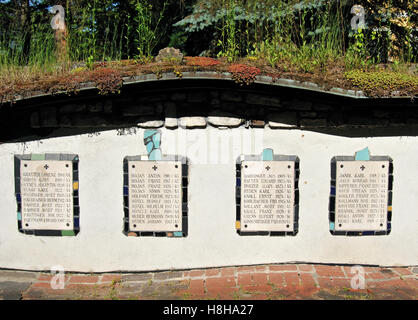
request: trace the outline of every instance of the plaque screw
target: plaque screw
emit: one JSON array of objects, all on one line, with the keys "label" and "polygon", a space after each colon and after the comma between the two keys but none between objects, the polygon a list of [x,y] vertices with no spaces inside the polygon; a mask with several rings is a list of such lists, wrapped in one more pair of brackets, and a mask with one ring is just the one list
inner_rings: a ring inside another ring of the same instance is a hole
[{"label": "plaque screw", "polygon": [[339,227],[342,227],[342,224],[339,224]]},{"label": "plaque screw", "polygon": [[175,168],[178,168],[178,165],[175,165]]},{"label": "plaque screw", "polygon": [[132,225],[136,228],[137,225],[136,224]]},{"label": "plaque screw", "polygon": [[247,228],[247,225],[243,226],[246,228]]},{"label": "plaque screw", "polygon": [[48,170],[49,166],[47,164],[43,167],[47,170]]},{"label": "plaque screw", "polygon": [[155,165],[151,168],[155,171],[157,170],[157,166]]},{"label": "plaque screw", "polygon": [[245,168],[248,168],[247,164],[246,166],[245,164]]},{"label": "plaque screw", "polygon": [[135,165],[132,165],[132,168],[135,168]]},{"label": "plaque screw", "polygon": [[69,166],[67,163],[66,165],[67,169]]},{"label": "plaque screw", "polygon": [[382,227],[383,225],[381,222],[380,226]]},{"label": "plaque screw", "polygon": [[344,166],[345,165],[340,165],[340,168],[343,168]]},{"label": "plaque screw", "polygon": [[382,165],[382,168],[385,168],[385,165]]},{"label": "plaque screw", "polygon": [[27,164],[24,164],[24,167],[27,167]]},{"label": "plaque screw", "polygon": [[176,224],[175,227],[176,228],[179,226]]},{"label": "plaque screw", "polygon": [[288,165],[289,170],[291,167],[291,165]]},{"label": "plaque screw", "polygon": [[364,165],[359,168],[363,171],[365,170],[365,166]]},{"label": "plaque screw", "polygon": [[30,225],[26,223],[25,226],[28,227]]},{"label": "plaque screw", "polygon": [[268,171],[272,168],[268,166],[266,168],[267,172]]},{"label": "plaque screw", "polygon": [[67,223],[66,226],[69,226],[69,223]]},{"label": "plaque screw", "polygon": [[286,225],[287,228],[289,228],[289,225]]}]

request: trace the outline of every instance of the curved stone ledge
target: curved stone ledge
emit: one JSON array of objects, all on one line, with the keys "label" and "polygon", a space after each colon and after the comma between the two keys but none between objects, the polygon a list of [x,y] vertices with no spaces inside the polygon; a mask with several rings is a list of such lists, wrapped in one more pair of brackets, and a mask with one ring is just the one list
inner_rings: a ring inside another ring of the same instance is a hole
[{"label": "curved stone ledge", "polygon": [[[273,78],[269,76],[262,75],[256,77],[255,84],[260,84],[272,86],[285,87],[296,89],[300,89],[340,96],[363,99],[368,98],[362,91],[349,90],[335,87],[328,90],[313,82],[306,82],[283,78]],[[197,71],[195,72],[183,72],[181,79],[173,73],[164,73],[159,76],[155,74],[147,74],[136,76],[123,78],[123,86],[127,86],[140,83],[177,80],[189,80],[193,79],[200,80],[225,80],[233,82],[231,73],[223,72],[224,73],[209,71]],[[67,92],[61,91],[52,94],[39,91],[34,91],[27,94],[18,94],[13,101],[18,101],[33,98],[37,98],[54,95],[64,94]],[[97,89],[93,82],[87,82],[85,83],[80,83],[80,87],[78,91],[94,90]],[[406,98],[404,97],[395,95],[386,98]],[[4,101],[3,104],[8,102]]]}]

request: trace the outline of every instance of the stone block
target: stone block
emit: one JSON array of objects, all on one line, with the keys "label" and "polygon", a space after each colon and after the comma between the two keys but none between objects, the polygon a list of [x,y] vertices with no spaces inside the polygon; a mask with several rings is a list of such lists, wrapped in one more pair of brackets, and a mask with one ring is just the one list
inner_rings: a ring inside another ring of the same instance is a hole
[{"label": "stone block", "polygon": [[278,97],[262,95],[254,94],[247,94],[246,101],[248,104],[255,105],[261,105],[273,107],[281,107],[282,105],[279,98]]},{"label": "stone block", "polygon": [[153,120],[149,121],[142,121],[138,122],[137,126],[141,128],[159,128],[163,126],[164,125],[164,121],[160,120]]},{"label": "stone block", "polygon": [[218,127],[237,127],[244,123],[244,119],[238,118],[232,114],[226,113],[214,112],[212,113],[211,113],[207,119],[208,122],[212,125]]},{"label": "stone block", "polygon": [[232,91],[226,91],[221,93],[221,100],[231,102],[238,102],[242,101],[242,96],[240,93]]},{"label": "stone block", "polygon": [[75,113],[82,112],[86,110],[86,104],[78,103],[80,104],[74,103],[72,104],[67,104],[63,105],[58,108],[59,113],[65,114],[70,113]]},{"label": "stone block", "polygon": [[58,125],[56,111],[57,110],[53,107],[45,107],[40,110],[40,126],[43,127],[57,127]]},{"label": "stone block", "polygon": [[184,117],[180,118],[180,126],[184,128],[202,128],[206,127],[206,121],[205,117]]},{"label": "stone block", "polygon": [[33,128],[40,128],[40,117],[39,112],[33,112],[30,117],[30,121],[32,129]]},{"label": "stone block", "polygon": [[313,106],[311,101],[303,100],[293,99],[295,100],[290,101],[285,104],[287,108],[300,111],[311,110]]},{"label": "stone block", "polygon": [[124,107],[122,111],[123,116],[140,116],[153,115],[155,114],[155,110],[154,106],[150,105],[131,105]]}]

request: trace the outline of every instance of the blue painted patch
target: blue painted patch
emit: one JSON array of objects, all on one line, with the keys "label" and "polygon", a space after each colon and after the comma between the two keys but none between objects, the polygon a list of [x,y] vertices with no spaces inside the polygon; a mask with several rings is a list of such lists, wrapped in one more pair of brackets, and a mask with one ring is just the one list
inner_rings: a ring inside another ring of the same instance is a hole
[{"label": "blue painted patch", "polygon": [[159,131],[155,129],[151,129],[149,130],[145,130],[144,135],[144,139],[151,137],[153,135]]},{"label": "blue painted patch", "polygon": [[148,159],[151,160],[161,160],[162,158],[162,154],[160,149],[155,149],[149,153]]},{"label": "blue painted patch", "polygon": [[242,179],[238,178],[236,180],[236,186],[240,187],[241,185],[241,180]]},{"label": "blue painted patch", "polygon": [[129,192],[128,191],[128,187],[124,186],[123,191],[124,189],[123,193],[126,197],[127,196]]},{"label": "blue painted patch", "polygon": [[331,189],[330,194],[335,196],[336,192],[335,187],[331,187]]},{"label": "blue painted patch", "polygon": [[262,160],[265,161],[273,161],[273,150],[269,148],[265,149],[264,148],[262,155]]},{"label": "blue painted patch", "polygon": [[144,143],[146,147],[149,159],[150,160],[161,160],[161,152],[160,148],[161,142],[161,132],[162,131],[153,129],[151,130],[146,130],[144,133]]},{"label": "blue painted patch", "polygon": [[368,148],[364,148],[366,149],[361,150],[357,152],[356,152],[355,156],[355,160],[358,161],[369,161],[370,159],[370,153]]},{"label": "blue painted patch", "polygon": [[330,230],[334,230],[335,228],[335,223],[334,222],[330,222]]},{"label": "blue painted patch", "polygon": [[17,218],[19,222],[20,220],[21,222],[22,218],[21,212],[17,212]]},{"label": "blue painted patch", "polygon": [[173,233],[175,237],[182,237],[183,235],[183,233],[181,232],[175,232]]},{"label": "blue painted patch", "polygon": [[79,218],[75,218],[74,221],[74,228],[79,228]]},{"label": "blue painted patch", "polygon": [[20,204],[21,200],[21,195],[20,194],[16,194],[17,203],[18,201]]}]

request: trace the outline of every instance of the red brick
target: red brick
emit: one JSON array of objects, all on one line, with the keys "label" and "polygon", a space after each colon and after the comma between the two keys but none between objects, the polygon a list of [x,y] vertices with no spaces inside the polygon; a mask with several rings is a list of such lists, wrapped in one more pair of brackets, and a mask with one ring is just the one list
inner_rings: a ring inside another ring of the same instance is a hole
[{"label": "red brick", "polygon": [[101,280],[102,283],[111,282],[116,281],[114,282],[119,282],[121,279],[121,275],[114,275],[110,274],[107,274],[103,275],[103,276]]},{"label": "red brick", "polygon": [[214,276],[218,276],[220,272],[220,270],[218,269],[207,269],[206,272],[206,276],[209,277]]},{"label": "red brick", "polygon": [[[38,281],[46,281],[50,282],[51,281],[53,277],[60,277],[60,275],[58,274],[54,275],[50,274],[42,274],[38,277]],[[71,277],[68,275],[64,275],[65,282],[66,281]]]},{"label": "red brick", "polygon": [[257,293],[259,292],[252,294],[251,297],[246,298],[246,299],[253,300],[266,300],[270,297],[268,295],[263,293]]},{"label": "red brick", "polygon": [[268,271],[267,268],[267,266],[255,266],[255,271],[260,272],[264,272]]},{"label": "red brick", "polygon": [[266,273],[254,273],[253,275],[252,273],[252,278],[254,286],[255,285],[262,285],[267,283],[268,281],[267,276],[268,278],[268,274]]},{"label": "red brick", "polygon": [[344,272],[343,274],[342,267],[340,266],[335,266],[319,265],[315,265],[316,272],[319,276],[328,277],[345,277]]},{"label": "red brick", "polygon": [[418,289],[418,280],[415,278],[404,278],[404,282],[409,286],[413,288]]},{"label": "red brick", "polygon": [[202,279],[196,279],[194,280],[190,280],[190,285],[189,290],[190,294],[195,295],[204,295],[205,293],[204,284],[204,280]]},{"label": "red brick", "polygon": [[397,274],[391,273],[387,273],[377,272],[375,273],[366,273],[365,277],[367,278],[365,279],[376,280],[381,280],[388,279],[392,278],[399,277]]},{"label": "red brick", "polygon": [[323,288],[351,288],[351,280],[346,278],[347,279],[336,278],[332,278],[322,277],[317,279],[320,287]]},{"label": "red brick", "polygon": [[287,287],[296,287],[300,285],[299,277],[297,273],[283,273],[284,279],[285,277],[285,282]]},{"label": "red brick", "polygon": [[271,292],[273,289],[274,288],[270,285],[263,285],[253,284],[255,285],[251,285],[245,286],[242,288],[244,291],[252,293],[253,292]]},{"label": "red brick", "polygon": [[306,273],[301,273],[300,276],[301,281],[302,285],[302,287],[315,287],[316,289],[316,284],[312,274]]},{"label": "red brick", "polygon": [[225,299],[232,300],[234,295],[234,291],[235,292],[238,290],[236,288],[228,287],[212,287],[209,289],[208,287],[208,291],[205,297],[208,298],[212,298]]},{"label": "red brick", "polygon": [[251,285],[252,283],[252,281],[251,274],[238,274],[238,285],[241,286]]},{"label": "red brick", "polygon": [[391,268],[392,270],[401,275],[407,276],[411,275],[415,275],[407,268]]},{"label": "red brick", "polygon": [[43,288],[52,289],[51,284],[49,281],[47,282],[37,282],[32,285],[32,288]]},{"label": "red brick", "polygon": [[374,287],[379,288],[389,288],[387,289],[401,288],[408,287],[408,282],[403,281],[405,280],[397,279],[393,279],[389,280],[376,282],[374,283]]},{"label": "red brick", "polygon": [[[335,288],[351,288],[351,279],[347,279],[333,278],[332,281]],[[366,281],[365,284],[366,286]]]},{"label": "red brick", "polygon": [[297,271],[297,266],[295,265],[270,265],[269,267],[270,271]]},{"label": "red brick", "polygon": [[269,282],[275,284],[277,286],[283,286],[284,280],[284,273],[270,273],[269,276]]},{"label": "red brick", "polygon": [[183,274],[183,278],[189,278],[190,276],[190,271],[184,271]]},{"label": "red brick", "polygon": [[234,276],[235,274],[235,268],[233,267],[229,268],[222,268],[221,271],[221,276]]},{"label": "red brick", "polygon": [[[343,266],[343,268],[348,278],[356,274],[358,274],[358,271],[356,271],[353,273],[351,273],[351,269],[355,266]],[[365,273],[374,273],[379,271],[379,268],[377,267],[363,267]]]},{"label": "red brick", "polygon": [[71,276],[70,281],[70,283],[97,283],[98,281],[98,276]]},{"label": "red brick", "polygon": [[218,278],[212,278],[206,279],[206,287],[208,290],[209,291],[216,288],[223,288],[234,287],[236,286],[235,279],[234,277],[222,277]]},{"label": "red brick", "polygon": [[95,285],[95,283],[71,283],[67,285],[66,284],[65,289],[80,289],[93,288]]},{"label": "red brick", "polygon": [[[205,270],[191,270],[190,273],[190,277],[203,277],[205,274]],[[208,269],[206,272],[207,274]]]},{"label": "red brick", "polygon": [[255,267],[251,266],[246,266],[244,267],[238,267],[237,270],[238,273],[246,273],[253,272],[255,271]]},{"label": "red brick", "polygon": [[326,277],[321,277],[323,278],[318,278],[319,287],[322,288],[334,288],[334,284],[330,278]]},{"label": "red brick", "polygon": [[303,264],[298,266],[299,271],[306,272],[310,272],[314,271],[314,269],[312,265],[307,265]]},{"label": "red brick", "polygon": [[42,274],[38,277],[38,281],[51,281],[52,277],[54,277],[54,275]]}]

